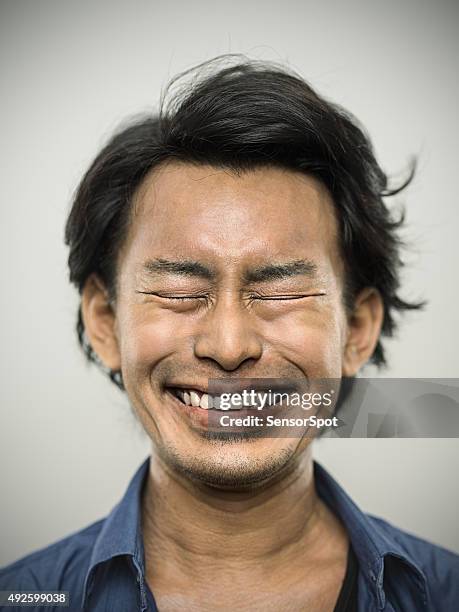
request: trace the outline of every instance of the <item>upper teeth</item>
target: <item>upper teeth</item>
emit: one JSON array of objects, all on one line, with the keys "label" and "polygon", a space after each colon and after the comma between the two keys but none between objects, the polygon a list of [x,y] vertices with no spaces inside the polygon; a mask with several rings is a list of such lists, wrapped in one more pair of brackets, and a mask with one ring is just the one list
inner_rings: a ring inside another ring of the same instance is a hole
[{"label": "upper teeth", "polygon": [[209,409],[209,395],[205,393],[204,392],[200,400],[200,407],[204,409]]},{"label": "upper teeth", "polygon": [[206,410],[212,409],[212,408],[220,410],[227,410],[227,408],[220,407],[219,396],[212,397],[207,393],[191,389],[186,390],[177,388],[174,393],[188,406],[199,407]]},{"label": "upper teeth", "polygon": [[198,392],[193,389],[186,390],[180,389],[176,389],[175,391],[178,396],[185,404],[189,406],[200,407],[207,410],[212,407],[211,397],[206,393]]},{"label": "upper teeth", "polygon": [[[227,410],[230,408],[221,408],[219,396],[212,396],[204,392],[198,391],[194,389],[184,389],[176,388],[174,391],[177,396],[188,406],[199,407],[206,410],[210,409]],[[231,409],[241,409],[242,405],[232,405]],[[266,407],[271,406],[272,402],[266,402]],[[247,409],[247,406],[243,407]]]}]

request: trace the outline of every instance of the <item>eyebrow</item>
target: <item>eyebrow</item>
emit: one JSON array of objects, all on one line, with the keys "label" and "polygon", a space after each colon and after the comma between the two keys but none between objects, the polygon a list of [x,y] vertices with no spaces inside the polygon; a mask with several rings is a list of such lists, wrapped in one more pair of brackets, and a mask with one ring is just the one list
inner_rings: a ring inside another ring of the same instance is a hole
[{"label": "eyebrow", "polygon": [[159,259],[148,260],[144,263],[143,268],[148,274],[155,275],[159,274],[160,275],[172,274],[190,277],[197,277],[209,280],[213,280],[216,276],[214,271],[197,261],[189,260],[181,260],[175,261],[158,258]]},{"label": "eyebrow", "polygon": [[314,262],[302,259],[289,262],[271,264],[255,268],[247,271],[244,275],[245,282],[263,282],[273,280],[280,280],[291,277],[298,276],[306,276],[312,279],[316,279],[318,267]]},{"label": "eyebrow", "polygon": [[[311,261],[302,259],[286,262],[270,264],[250,269],[244,273],[243,277],[244,283],[251,283],[264,282],[272,280],[280,280],[296,276],[306,276],[312,279],[316,278],[318,269],[316,264]],[[188,277],[194,277],[203,278],[207,280],[213,280],[217,277],[215,271],[198,261],[190,260],[168,260],[161,258],[151,260],[147,260],[143,266],[144,271],[151,275],[162,275],[173,274]]]}]

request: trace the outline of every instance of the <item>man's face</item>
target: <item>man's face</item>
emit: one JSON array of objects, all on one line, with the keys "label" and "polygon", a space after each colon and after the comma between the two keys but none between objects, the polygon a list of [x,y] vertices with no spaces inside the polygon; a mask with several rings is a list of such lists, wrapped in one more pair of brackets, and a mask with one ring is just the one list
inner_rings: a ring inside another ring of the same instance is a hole
[{"label": "man's face", "polygon": [[347,324],[342,299],[343,268],[338,248],[338,230],[332,201],[326,189],[316,179],[290,171],[265,167],[239,174],[205,165],[169,163],[153,171],[138,191],[133,206],[130,228],[119,259],[115,326],[125,389],[136,412],[162,459],[171,467],[207,483],[226,485],[265,480],[289,464],[308,443],[283,437],[232,441],[207,439],[196,425],[203,408],[188,408],[176,397],[174,389],[205,391],[211,378],[341,378]]}]

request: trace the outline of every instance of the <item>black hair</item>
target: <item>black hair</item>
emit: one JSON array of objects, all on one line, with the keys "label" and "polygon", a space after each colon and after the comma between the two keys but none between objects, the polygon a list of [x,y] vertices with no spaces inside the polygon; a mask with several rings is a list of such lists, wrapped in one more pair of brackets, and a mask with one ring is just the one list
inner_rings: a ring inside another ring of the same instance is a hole
[{"label": "black hair", "polygon": [[[405,220],[404,209],[395,220],[383,199],[398,193],[409,184],[414,174],[415,164],[413,160],[408,178],[395,188],[388,188],[388,178],[376,160],[370,140],[356,118],[339,106],[323,98],[302,78],[291,70],[273,63],[250,60],[242,56],[223,56],[200,65],[172,80],[162,97],[159,112],[137,118],[119,130],[99,153],[79,184],[65,228],[65,241],[70,250],[68,261],[71,281],[81,293],[90,274],[96,273],[104,283],[112,300],[116,299],[116,260],[128,227],[130,207],[134,193],[149,172],[167,159],[197,164],[208,164],[240,172],[267,165],[299,171],[316,177],[328,188],[334,203],[340,230],[340,244],[345,266],[344,303],[351,313],[355,295],[364,287],[376,287],[382,298],[385,312],[380,336],[392,336],[396,328],[395,313],[423,307],[424,302],[407,302],[399,296],[402,240],[398,232]],[[100,363],[86,338],[80,305],[77,323],[78,339],[88,359]],[[379,366],[386,365],[383,343],[380,337],[370,361]],[[123,389],[121,373],[110,371],[110,378]]]}]

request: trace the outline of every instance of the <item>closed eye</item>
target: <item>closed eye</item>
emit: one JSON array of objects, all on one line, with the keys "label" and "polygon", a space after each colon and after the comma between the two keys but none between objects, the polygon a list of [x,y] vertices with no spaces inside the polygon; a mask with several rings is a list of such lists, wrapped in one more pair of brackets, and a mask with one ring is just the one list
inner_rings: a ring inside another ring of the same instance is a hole
[{"label": "closed eye", "polygon": [[[265,295],[256,294],[248,296],[249,300],[270,301],[288,301],[304,299],[313,297],[323,296],[327,294],[323,293],[303,294],[287,294]],[[176,301],[203,300],[207,300],[209,296],[205,294],[186,295],[166,294],[161,292],[145,291],[140,291],[141,290],[135,292],[137,293],[145,295],[151,295],[165,300]]]},{"label": "closed eye", "polygon": [[287,295],[264,296],[258,295],[251,295],[249,299],[255,300],[270,301],[293,300],[297,300],[306,298],[311,297],[322,296],[326,293],[316,293],[314,294]]},{"label": "closed eye", "polygon": [[186,300],[207,299],[207,295],[170,295],[156,292],[148,291],[136,291],[136,293],[155,296],[159,298],[171,300],[179,300],[177,301]]}]

